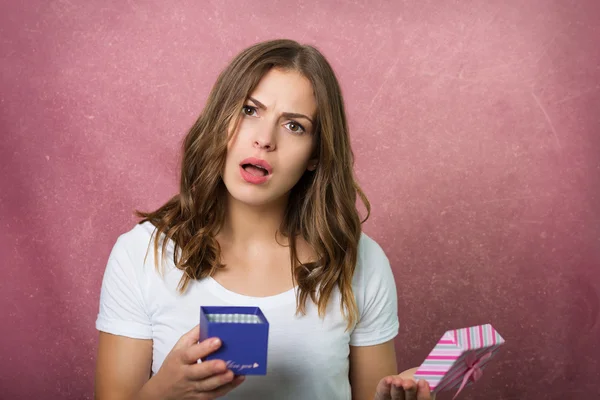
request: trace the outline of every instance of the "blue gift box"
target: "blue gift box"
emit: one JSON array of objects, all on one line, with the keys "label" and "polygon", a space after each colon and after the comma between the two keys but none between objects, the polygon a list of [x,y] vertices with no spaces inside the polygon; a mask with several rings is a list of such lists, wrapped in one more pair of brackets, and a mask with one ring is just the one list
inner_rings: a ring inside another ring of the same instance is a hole
[{"label": "blue gift box", "polygon": [[229,369],[237,375],[266,375],[269,324],[259,307],[237,306],[200,306],[200,342],[209,338],[216,337],[220,339],[223,345],[217,350],[201,360],[203,361],[217,359],[225,361]]}]

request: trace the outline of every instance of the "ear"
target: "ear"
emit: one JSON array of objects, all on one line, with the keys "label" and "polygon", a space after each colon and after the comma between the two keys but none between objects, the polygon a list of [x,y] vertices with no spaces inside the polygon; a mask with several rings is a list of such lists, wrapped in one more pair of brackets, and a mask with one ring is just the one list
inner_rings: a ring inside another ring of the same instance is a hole
[{"label": "ear", "polygon": [[316,168],[318,164],[318,159],[312,159],[308,161],[307,170],[310,171],[314,171]]}]

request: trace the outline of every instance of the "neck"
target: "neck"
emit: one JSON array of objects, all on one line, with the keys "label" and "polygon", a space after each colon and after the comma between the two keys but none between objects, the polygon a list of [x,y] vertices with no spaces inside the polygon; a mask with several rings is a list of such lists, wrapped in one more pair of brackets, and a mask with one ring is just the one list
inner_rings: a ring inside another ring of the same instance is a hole
[{"label": "neck", "polygon": [[219,235],[228,242],[232,244],[236,244],[245,246],[255,244],[264,244],[277,242],[284,244],[288,241],[283,239],[279,231],[283,219],[287,203],[287,199],[283,199],[279,202],[261,206],[254,206],[242,203],[227,195],[227,202],[226,213],[223,226]]}]

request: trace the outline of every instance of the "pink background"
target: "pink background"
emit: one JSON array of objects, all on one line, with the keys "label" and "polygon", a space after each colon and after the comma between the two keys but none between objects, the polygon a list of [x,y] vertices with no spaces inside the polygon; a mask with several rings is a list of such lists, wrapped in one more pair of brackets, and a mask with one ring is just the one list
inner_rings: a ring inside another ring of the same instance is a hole
[{"label": "pink background", "polygon": [[392,260],[399,290],[401,329],[397,342],[399,367],[417,366],[446,329],[491,322],[508,342],[479,383],[465,391],[464,399],[560,399],[600,395],[600,80],[600,4],[596,0],[550,1],[376,1],[368,2],[300,1],[46,1],[32,0],[0,5],[0,224],[0,288],[1,326],[0,397],[4,399],[91,399],[97,334],[94,324],[103,269],[116,237],[134,225],[133,208],[156,208],[176,191],[179,142],[200,111],[218,73],[236,52],[258,40],[287,37],[319,46],[335,67],[344,90],[357,160],[357,173],[375,210],[364,230],[379,242]]}]

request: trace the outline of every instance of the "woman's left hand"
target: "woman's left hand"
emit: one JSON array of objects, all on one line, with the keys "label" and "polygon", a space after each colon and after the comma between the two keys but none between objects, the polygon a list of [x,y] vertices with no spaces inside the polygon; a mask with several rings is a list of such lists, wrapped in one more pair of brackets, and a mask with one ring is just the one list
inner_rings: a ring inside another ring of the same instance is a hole
[{"label": "woman's left hand", "polygon": [[418,384],[412,379],[413,370],[409,370],[398,375],[390,376],[383,378],[379,383],[376,390],[375,400],[434,400],[436,396],[431,394],[429,384],[424,380],[420,380]]}]

